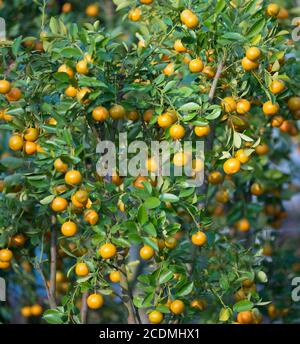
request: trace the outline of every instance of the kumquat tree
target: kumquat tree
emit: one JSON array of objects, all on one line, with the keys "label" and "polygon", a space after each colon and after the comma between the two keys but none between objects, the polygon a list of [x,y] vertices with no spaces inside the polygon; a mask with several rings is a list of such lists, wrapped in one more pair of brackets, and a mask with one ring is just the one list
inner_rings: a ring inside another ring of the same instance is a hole
[{"label": "kumquat tree", "polygon": [[[292,296],[293,282],[300,270],[299,231],[296,208],[291,209],[291,201],[299,192],[299,160],[300,79],[298,21],[294,20],[300,12],[295,3],[251,0],[115,0],[88,2],[23,1],[38,13],[35,23],[28,20],[27,30],[10,25],[18,15],[19,1],[0,1],[10,36],[0,42],[0,118],[1,140],[0,179],[0,277],[6,284],[6,301],[0,301],[0,321],[4,323],[201,324],[205,323],[234,324],[299,323],[300,306],[296,295]],[[159,145],[158,156],[151,150],[154,142]],[[20,13],[21,20],[26,22],[26,13]],[[105,14],[108,5],[111,17]]]}]

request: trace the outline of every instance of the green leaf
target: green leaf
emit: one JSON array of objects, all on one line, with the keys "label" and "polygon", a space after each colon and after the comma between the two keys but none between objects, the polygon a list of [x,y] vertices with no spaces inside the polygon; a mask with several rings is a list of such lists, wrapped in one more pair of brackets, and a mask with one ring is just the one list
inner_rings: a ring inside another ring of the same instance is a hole
[{"label": "green leaf", "polygon": [[161,194],[159,198],[160,198],[161,201],[168,202],[172,203],[177,202],[180,200],[179,197],[173,194],[169,193],[165,193]]},{"label": "green leaf", "polygon": [[2,165],[6,168],[11,169],[15,169],[20,168],[23,164],[23,160],[19,158],[13,157],[5,157],[0,160],[1,165]]},{"label": "green leaf", "polygon": [[163,284],[167,282],[171,279],[172,279],[174,275],[172,271],[170,270],[166,270],[168,271],[165,271],[160,275],[159,280],[159,284]]},{"label": "green leaf", "polygon": [[151,223],[149,223],[143,226],[143,230],[147,232],[150,235],[154,237],[158,236],[157,235],[157,232],[155,226]]},{"label": "green leaf", "polygon": [[244,300],[237,302],[233,307],[233,311],[235,312],[239,312],[248,311],[252,309],[254,305],[253,302],[252,302],[248,300]]},{"label": "green leaf", "polygon": [[193,282],[189,282],[191,283],[188,283],[184,285],[177,291],[176,295],[179,296],[185,296],[189,294],[193,291],[194,287],[194,283]]},{"label": "green leaf", "polygon": [[144,205],[141,205],[138,210],[138,222],[142,225],[144,225],[147,221],[148,223],[148,215],[146,209]]},{"label": "green leaf", "polygon": [[178,110],[183,112],[199,110],[201,108],[199,104],[192,102],[188,102],[190,103],[187,103],[181,106]]},{"label": "green leaf", "polygon": [[226,322],[230,317],[231,313],[229,308],[222,308],[219,314],[219,320],[223,322]]},{"label": "green leaf", "polygon": [[253,37],[262,31],[266,24],[266,22],[264,18],[261,19],[255,23],[253,25],[249,30],[246,35],[248,39]]},{"label": "green leaf", "polygon": [[39,202],[43,205],[45,205],[50,204],[55,197],[55,195],[50,195],[46,197]]},{"label": "green leaf", "polygon": [[51,310],[46,310],[43,315],[43,319],[47,322],[51,324],[62,324],[63,322],[63,318],[62,320],[63,314],[57,310],[53,309],[49,309]]},{"label": "green leaf", "polygon": [[144,206],[148,209],[152,209],[157,208],[160,206],[161,202],[158,198],[154,197],[150,197],[144,202]]},{"label": "green leaf", "polygon": [[78,58],[82,57],[82,51],[81,53],[80,49],[73,47],[65,47],[67,48],[62,49],[60,53],[63,57],[70,58]]},{"label": "green leaf", "polygon": [[240,34],[241,33],[233,32],[229,32],[225,33],[222,37],[224,39],[234,41],[238,41],[243,42],[245,41],[245,37]]}]

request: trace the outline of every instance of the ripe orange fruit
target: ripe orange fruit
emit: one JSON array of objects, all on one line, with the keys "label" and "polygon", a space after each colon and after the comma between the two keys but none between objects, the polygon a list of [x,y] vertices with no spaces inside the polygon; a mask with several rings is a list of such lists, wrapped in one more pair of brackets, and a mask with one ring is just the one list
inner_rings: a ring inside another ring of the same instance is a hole
[{"label": "ripe orange fruit", "polygon": [[152,4],[154,0],[140,0],[140,3],[148,5]]},{"label": "ripe orange fruit", "polygon": [[188,27],[188,28],[193,29],[197,27],[199,23],[199,19],[198,18],[191,10],[187,9],[186,9],[181,12],[180,17],[181,22]]},{"label": "ripe orange fruit", "polygon": [[117,186],[121,185],[123,182],[123,178],[121,177],[116,173],[115,173],[112,175],[111,182]]},{"label": "ripe orange fruit", "polygon": [[170,113],[166,112],[158,116],[157,120],[158,126],[165,129],[172,125],[173,121],[173,119]]},{"label": "ripe orange fruit", "polygon": [[29,318],[31,315],[31,307],[29,306],[25,306],[21,308],[21,313],[24,318]]},{"label": "ripe orange fruit", "polygon": [[195,131],[196,136],[201,137],[209,135],[210,131],[210,126],[208,125],[204,126],[196,126],[194,129],[194,133]]},{"label": "ripe orange fruit", "polygon": [[74,196],[78,202],[80,202],[82,204],[86,204],[88,200],[88,192],[85,190],[81,189],[77,191],[76,191],[74,195]]},{"label": "ripe orange fruit", "polygon": [[5,96],[8,101],[11,102],[17,101],[21,99],[22,95],[22,94],[19,88],[11,88],[11,89],[8,93],[7,92]]},{"label": "ripe orange fruit", "polygon": [[61,173],[63,173],[67,172],[68,168],[68,165],[65,163],[59,158],[54,161],[54,166],[55,170]]},{"label": "ripe orange fruit", "polygon": [[193,73],[198,73],[203,71],[204,67],[204,65],[201,59],[200,58],[196,58],[196,59],[191,60],[189,64],[189,70]]},{"label": "ripe orange fruit", "polygon": [[189,157],[186,153],[180,152],[178,152],[174,154],[173,160],[173,164],[178,167],[184,166],[188,163],[189,159]]},{"label": "ripe orange fruit", "polygon": [[274,94],[278,94],[282,92],[285,88],[285,85],[283,81],[279,80],[273,80],[270,86],[270,91]]},{"label": "ripe orange fruit", "polygon": [[284,122],[284,118],[281,116],[278,115],[273,117],[271,122],[272,126],[272,127],[276,127],[276,128],[280,127],[283,122]]},{"label": "ripe orange fruit", "polygon": [[276,4],[272,3],[268,5],[266,11],[267,15],[271,17],[277,17],[280,11],[280,6]]},{"label": "ripe orange fruit", "polygon": [[225,112],[232,112],[236,111],[237,107],[237,104],[233,97],[226,97],[222,100],[221,104]]},{"label": "ripe orange fruit", "polygon": [[65,91],[65,95],[68,97],[72,97],[72,98],[76,97],[77,93],[77,89],[76,88],[72,86],[68,86]]},{"label": "ripe orange fruit", "polygon": [[251,47],[246,50],[246,55],[247,59],[252,60],[250,61],[255,61],[261,56],[261,52],[259,48],[255,47]]},{"label": "ripe orange fruit", "polygon": [[144,245],[140,250],[139,252],[140,256],[143,260],[149,260],[153,257],[155,253],[154,249],[150,246],[148,245]]},{"label": "ripe orange fruit", "polygon": [[11,85],[9,81],[5,80],[0,80],[0,93],[3,94],[7,94],[11,89]]},{"label": "ripe orange fruit", "polygon": [[193,159],[192,162],[192,168],[195,173],[197,173],[203,170],[204,166],[204,163],[202,159]]},{"label": "ripe orange fruit", "polygon": [[22,136],[17,134],[13,134],[9,139],[8,145],[11,150],[16,151],[21,150],[23,147],[24,142]]},{"label": "ripe orange fruit", "polygon": [[37,128],[27,128],[24,135],[24,139],[27,141],[33,142],[37,140],[39,135],[39,132]]},{"label": "ripe orange fruit", "polygon": [[128,15],[128,18],[132,21],[136,22],[140,20],[141,19],[141,15],[142,13],[140,8],[136,8],[131,10],[130,11]]},{"label": "ripe orange fruit", "polygon": [[148,178],[144,176],[140,176],[136,178],[133,183],[134,186],[141,189],[144,189],[144,184],[142,183],[148,181]]},{"label": "ripe orange fruit", "polygon": [[87,62],[86,60],[83,60],[79,61],[76,65],[76,70],[78,74],[82,74],[84,75],[88,74],[89,71]]},{"label": "ripe orange fruit", "polygon": [[99,6],[96,4],[92,4],[87,6],[85,12],[87,16],[91,17],[95,17],[99,15]]},{"label": "ripe orange fruit", "polygon": [[222,183],[223,179],[223,178],[222,174],[218,171],[214,171],[209,174],[208,179],[209,183],[215,185]]},{"label": "ripe orange fruit", "polygon": [[100,256],[104,259],[109,259],[115,256],[117,252],[116,246],[114,244],[110,243],[106,243],[100,247],[99,252]]},{"label": "ripe orange fruit", "polygon": [[160,324],[163,320],[164,316],[163,315],[160,311],[154,310],[155,311],[151,311],[148,315],[148,318],[150,322],[150,323],[155,324]]},{"label": "ripe orange fruit", "polygon": [[248,219],[244,218],[237,221],[236,226],[237,229],[242,232],[246,232],[249,231],[250,227],[250,223],[249,223]]},{"label": "ripe orange fruit", "polygon": [[263,104],[263,111],[266,116],[272,116],[278,113],[279,109],[279,105],[276,103],[273,104],[271,101],[268,101]]},{"label": "ripe orange fruit", "polygon": [[122,105],[118,105],[116,104],[111,107],[109,111],[110,117],[115,120],[123,119],[125,117],[126,113],[126,112],[123,106]]},{"label": "ripe orange fruit", "polygon": [[173,74],[175,70],[174,65],[174,63],[168,63],[166,67],[163,69],[163,73],[167,76],[169,76]]},{"label": "ripe orange fruit", "polygon": [[81,203],[77,201],[76,197],[75,199],[75,195],[74,193],[71,197],[71,200],[72,204],[74,207],[79,209],[84,208],[84,204]]},{"label": "ripe orange fruit", "polygon": [[254,61],[251,60],[246,57],[245,56],[242,60],[242,66],[245,71],[250,71],[258,68],[259,64],[258,62]]},{"label": "ripe orange fruit", "polygon": [[1,270],[5,270],[9,269],[11,265],[10,262],[4,262],[0,261],[0,268]]},{"label": "ripe orange fruit", "polygon": [[230,175],[239,172],[241,164],[239,160],[236,158],[231,158],[227,160],[226,160],[224,164],[223,165],[223,169],[225,173]]},{"label": "ripe orange fruit", "polygon": [[215,197],[218,202],[223,203],[224,203],[224,204],[228,202],[230,198],[230,195],[228,190],[219,190],[216,194],[216,196]]},{"label": "ripe orange fruit", "polygon": [[166,247],[170,249],[174,249],[177,245],[177,241],[175,237],[169,237],[165,239],[164,243]]},{"label": "ripe orange fruit", "polygon": [[77,232],[77,227],[76,223],[75,223],[71,221],[66,221],[61,227],[61,231],[63,235],[69,237],[74,236]]},{"label": "ripe orange fruit", "polygon": [[80,277],[84,277],[88,275],[89,273],[89,269],[87,264],[83,262],[79,263],[77,263],[75,267],[75,271],[76,275]]},{"label": "ripe orange fruit", "polygon": [[178,315],[184,312],[185,306],[183,302],[184,301],[178,300],[173,300],[175,301],[171,302],[170,307],[169,305],[170,310],[173,314]]},{"label": "ripe orange fruit", "polygon": [[265,143],[258,145],[255,149],[257,155],[264,155],[268,153],[269,151],[269,146]]},{"label": "ripe orange fruit", "polygon": [[69,185],[76,185],[80,183],[81,183],[82,179],[81,173],[79,171],[75,170],[69,170],[65,175],[65,183]]},{"label": "ripe orange fruit", "polygon": [[35,142],[25,141],[24,148],[25,152],[27,155],[31,155],[35,154],[37,150],[37,146]]},{"label": "ripe orange fruit", "polygon": [[0,109],[0,119],[4,119],[6,121],[12,121],[13,117],[12,115],[8,114],[7,113],[5,109]]},{"label": "ripe orange fruit", "polygon": [[207,305],[205,300],[202,300],[196,299],[191,301],[190,306],[193,308],[195,308],[202,311],[203,310],[205,309]]},{"label": "ripe orange fruit", "polygon": [[250,156],[246,154],[245,150],[244,149],[240,149],[236,152],[235,156],[242,164],[246,163],[250,160]]},{"label": "ripe orange fruit", "polygon": [[102,295],[100,294],[95,293],[90,295],[89,295],[87,299],[87,304],[90,309],[98,309],[102,307],[104,303],[104,299]]},{"label": "ripe orange fruit", "polygon": [[239,312],[237,316],[237,319],[238,323],[243,324],[252,324],[253,322],[253,316],[251,311],[242,311],[244,312]]},{"label": "ripe orange fruit", "polygon": [[62,8],[61,12],[62,10],[62,13],[67,13],[71,12],[72,8],[72,4],[68,2],[67,2],[63,4]]},{"label": "ripe orange fruit", "polygon": [[258,196],[262,195],[264,192],[264,190],[262,186],[258,183],[253,183],[251,186],[250,190],[253,195]]},{"label": "ripe orange fruit", "polygon": [[154,172],[158,169],[158,165],[156,159],[153,157],[152,157],[146,160],[146,169],[150,172]]},{"label": "ripe orange fruit", "polygon": [[187,50],[185,46],[183,44],[180,39],[177,39],[174,43],[174,50],[180,53],[182,52],[186,52]]},{"label": "ripe orange fruit", "polygon": [[239,114],[245,114],[249,112],[251,108],[251,103],[249,101],[245,99],[242,99],[237,102],[237,107],[236,109]]},{"label": "ripe orange fruit", "polygon": [[90,225],[94,225],[98,222],[99,218],[99,216],[95,210],[90,209],[86,211],[84,215],[84,220],[90,224]]},{"label": "ripe orange fruit", "polygon": [[289,98],[288,103],[288,107],[292,112],[300,110],[300,97],[298,97],[294,96],[294,97]]},{"label": "ripe orange fruit", "polygon": [[126,114],[127,119],[133,121],[135,121],[139,119],[139,115],[138,111],[134,110],[130,111],[129,110]]},{"label": "ripe orange fruit", "polygon": [[31,306],[31,314],[32,316],[36,316],[36,317],[41,315],[43,311],[43,310],[42,306],[38,304],[35,304]]},{"label": "ripe orange fruit", "polygon": [[194,245],[198,246],[202,246],[206,243],[207,239],[207,237],[205,233],[201,231],[198,231],[198,232],[192,235],[191,240]]},{"label": "ripe orange fruit", "polygon": [[151,119],[154,112],[154,110],[153,109],[149,109],[145,111],[143,115],[143,118],[144,122],[148,122],[146,123],[150,122]]},{"label": "ripe orange fruit", "polygon": [[175,124],[171,126],[170,131],[170,135],[172,139],[177,140],[183,138],[185,134],[185,129],[182,125],[178,124]]},{"label": "ripe orange fruit", "polygon": [[56,126],[57,124],[57,120],[54,118],[52,117],[48,119],[47,123],[50,125]]},{"label": "ripe orange fruit", "polygon": [[21,233],[17,234],[14,234],[16,235],[12,236],[11,240],[11,244],[16,247],[23,247],[26,241],[26,237]]},{"label": "ripe orange fruit", "polygon": [[10,262],[13,257],[13,252],[11,250],[7,249],[1,249],[0,252],[0,261],[5,262]]},{"label": "ripe orange fruit", "polygon": [[288,19],[289,15],[289,13],[287,9],[285,8],[283,8],[281,7],[279,12],[277,16],[278,19]]},{"label": "ripe orange fruit", "polygon": [[205,66],[202,71],[202,73],[206,75],[208,78],[213,79],[215,76],[216,72],[214,68],[210,66]]},{"label": "ripe orange fruit", "polygon": [[58,197],[54,198],[51,204],[51,206],[52,210],[56,212],[60,212],[64,211],[68,207],[68,203],[66,199],[61,197]]},{"label": "ripe orange fruit", "polygon": [[121,275],[119,271],[112,271],[111,273],[110,271],[109,277],[110,281],[114,283],[119,283],[121,279]]},{"label": "ripe orange fruit", "polygon": [[92,91],[89,88],[85,87],[82,88],[77,91],[76,97],[78,102],[82,104],[87,104],[92,100],[88,99],[88,94]]},{"label": "ripe orange fruit", "polygon": [[62,65],[58,68],[58,72],[61,73],[65,73],[70,77],[68,78],[73,78],[74,74],[74,73],[71,67],[70,67],[65,64]]}]

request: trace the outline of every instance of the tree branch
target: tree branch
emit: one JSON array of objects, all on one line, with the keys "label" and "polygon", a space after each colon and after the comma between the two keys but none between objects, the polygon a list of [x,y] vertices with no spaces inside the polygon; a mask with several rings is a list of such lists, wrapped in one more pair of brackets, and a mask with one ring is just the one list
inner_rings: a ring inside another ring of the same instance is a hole
[{"label": "tree branch", "polygon": [[57,255],[57,234],[55,228],[51,229],[50,250],[50,274],[49,299],[49,303],[51,308],[55,308],[57,307],[56,300],[56,275]]},{"label": "tree branch", "polygon": [[135,307],[133,303],[133,295],[131,290],[129,286],[126,270],[126,268],[124,262],[124,255],[119,253],[118,258],[118,265],[121,276],[120,284],[122,291],[122,300],[128,312],[128,316],[127,318],[128,324],[136,324],[141,323],[140,317],[138,311]]},{"label": "tree branch", "polygon": [[84,291],[86,292],[83,292],[82,296],[81,313],[80,311],[81,316],[81,320],[82,324],[86,324],[87,322],[88,309],[87,304],[88,291]]}]

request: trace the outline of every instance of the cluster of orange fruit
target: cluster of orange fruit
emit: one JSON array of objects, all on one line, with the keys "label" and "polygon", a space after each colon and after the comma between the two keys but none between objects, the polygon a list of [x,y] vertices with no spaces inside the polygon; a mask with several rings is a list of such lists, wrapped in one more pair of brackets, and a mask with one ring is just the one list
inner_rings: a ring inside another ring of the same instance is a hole
[{"label": "cluster of orange fruit", "polygon": [[[84,213],[84,220],[91,225],[97,224],[99,217],[98,213],[95,210],[91,209],[92,203],[89,197],[88,191],[82,188],[80,188],[71,195],[71,201],[73,208],[74,212],[80,211],[85,208],[87,209]],[[65,174],[64,180],[66,185],[70,187],[75,187],[82,183],[82,176],[80,172],[76,170],[68,170],[68,164],[65,163],[59,158],[54,161],[54,166],[55,170],[61,173]],[[51,207],[53,211],[58,212],[64,212],[67,208],[69,204],[67,200],[60,196],[56,196],[51,203]],[[74,236],[77,232],[77,224],[70,219],[62,224],[61,229],[62,234],[68,237]],[[62,185],[64,186],[58,191],[63,192],[67,190],[66,186]]]},{"label": "cluster of orange fruit", "polygon": [[38,317],[42,314],[43,310],[42,306],[39,304],[35,304],[31,306],[25,306],[21,308],[21,313],[24,318],[34,317]]},{"label": "cluster of orange fruit", "polygon": [[5,248],[0,250],[0,269],[1,269],[5,270],[10,268],[11,264],[11,261],[13,257],[13,252],[9,249]]}]

